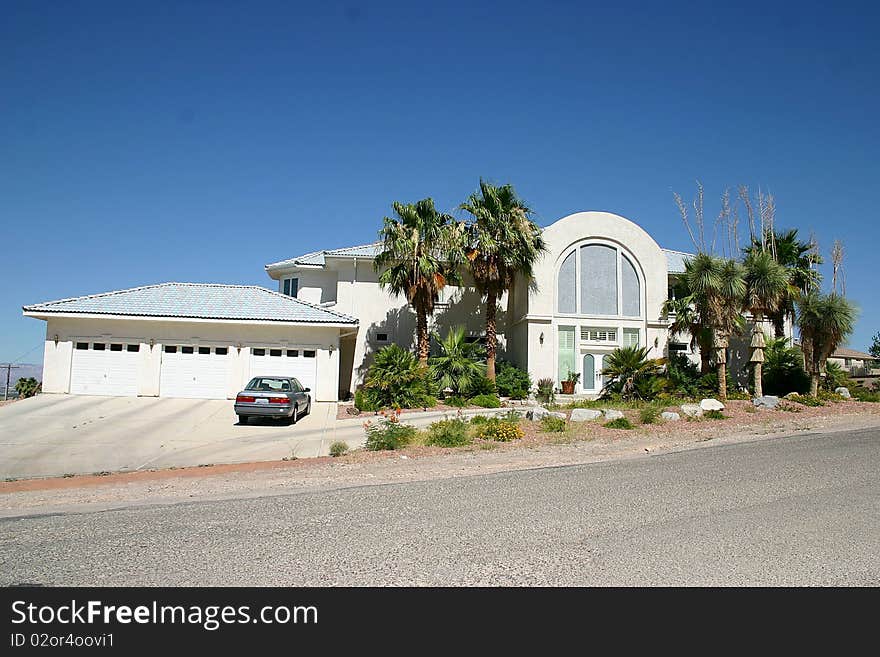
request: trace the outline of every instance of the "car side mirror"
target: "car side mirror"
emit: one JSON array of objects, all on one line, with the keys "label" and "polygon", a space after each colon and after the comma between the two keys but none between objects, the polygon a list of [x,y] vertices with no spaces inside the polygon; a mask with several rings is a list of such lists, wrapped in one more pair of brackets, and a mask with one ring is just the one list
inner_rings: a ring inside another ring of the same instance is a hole
[{"label": "car side mirror", "polygon": [[302,390],[305,392],[309,392],[312,390],[308,387],[306,387]]}]

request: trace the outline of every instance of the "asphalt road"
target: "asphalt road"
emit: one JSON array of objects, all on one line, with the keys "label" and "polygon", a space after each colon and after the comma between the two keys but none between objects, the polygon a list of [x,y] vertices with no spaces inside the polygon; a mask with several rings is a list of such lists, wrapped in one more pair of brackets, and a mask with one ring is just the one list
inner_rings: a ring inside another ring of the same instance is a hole
[{"label": "asphalt road", "polygon": [[880,429],[764,440],[599,464],[258,498],[130,508],[86,514],[69,514],[0,520],[0,582],[69,585],[875,585],[880,584]]}]

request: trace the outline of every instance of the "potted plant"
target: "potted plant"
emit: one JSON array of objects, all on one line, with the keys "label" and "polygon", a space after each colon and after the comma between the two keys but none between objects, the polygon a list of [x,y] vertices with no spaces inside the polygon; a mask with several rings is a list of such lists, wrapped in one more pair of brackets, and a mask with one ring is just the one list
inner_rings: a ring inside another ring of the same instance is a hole
[{"label": "potted plant", "polygon": [[561,385],[563,394],[573,394],[575,386],[580,378],[581,374],[569,370],[565,379],[562,380]]}]

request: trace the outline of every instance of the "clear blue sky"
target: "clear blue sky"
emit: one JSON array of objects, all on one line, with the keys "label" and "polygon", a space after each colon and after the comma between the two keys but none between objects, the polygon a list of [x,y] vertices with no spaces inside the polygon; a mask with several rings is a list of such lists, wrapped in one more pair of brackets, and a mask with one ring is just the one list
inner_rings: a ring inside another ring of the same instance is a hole
[{"label": "clear blue sky", "polygon": [[[664,247],[691,249],[672,199],[673,190],[691,197],[698,177],[706,186],[707,214],[714,215],[724,186],[761,185],[777,197],[777,225],[815,231],[826,253],[835,237],[845,242],[848,292],[862,310],[852,347],[865,349],[880,325],[877,297],[880,228],[877,221],[880,94],[880,20],[871,3],[620,3],[547,2],[511,3],[267,3],[173,2],[127,3],[6,2],[0,27],[0,193],[4,273],[0,299],[0,361],[17,358],[42,342],[45,323],[20,316],[22,304],[170,280],[268,284],[262,265],[308,251],[372,241],[391,202],[432,196],[441,208],[454,209],[483,177],[514,184],[545,225],[575,210],[613,210],[642,224]],[[40,348],[23,359],[39,363]]]}]

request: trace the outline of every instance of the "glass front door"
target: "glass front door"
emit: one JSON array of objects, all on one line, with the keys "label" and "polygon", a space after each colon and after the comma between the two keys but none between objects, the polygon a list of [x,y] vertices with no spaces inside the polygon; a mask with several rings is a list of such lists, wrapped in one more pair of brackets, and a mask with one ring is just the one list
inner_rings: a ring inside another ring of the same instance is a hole
[{"label": "glass front door", "polygon": [[584,393],[597,393],[601,390],[603,383],[603,378],[601,374],[602,360],[601,355],[587,353],[582,357],[582,369],[581,386]]}]

